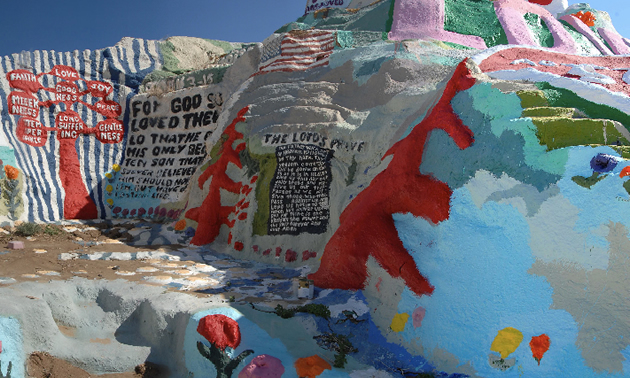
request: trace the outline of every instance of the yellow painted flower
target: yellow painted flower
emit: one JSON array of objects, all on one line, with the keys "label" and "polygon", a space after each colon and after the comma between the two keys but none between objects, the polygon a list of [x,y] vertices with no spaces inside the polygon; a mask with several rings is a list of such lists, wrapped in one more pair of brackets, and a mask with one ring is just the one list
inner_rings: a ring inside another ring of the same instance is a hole
[{"label": "yellow painted flower", "polygon": [[520,331],[516,329],[511,327],[507,327],[499,331],[497,335],[491,345],[491,351],[500,353],[502,359],[504,359],[516,350],[522,341],[523,339],[523,335]]},{"label": "yellow painted flower", "polygon": [[396,314],[392,320],[390,327],[394,332],[402,332],[404,329],[407,322],[409,318],[409,316],[406,312],[401,314]]},{"label": "yellow painted flower", "polygon": [[113,178],[113,175],[112,174],[108,172],[108,173],[105,174],[106,178],[111,179]]},{"label": "yellow painted flower", "polygon": [[107,185],[105,189],[107,192],[111,193],[113,189],[112,185]]},{"label": "yellow painted flower", "polygon": [[105,201],[110,205],[110,206],[114,204],[114,203],[113,199],[110,198]]},{"label": "yellow painted flower", "polygon": [[120,165],[116,164],[114,164],[112,168],[115,172],[119,172],[121,168]]}]

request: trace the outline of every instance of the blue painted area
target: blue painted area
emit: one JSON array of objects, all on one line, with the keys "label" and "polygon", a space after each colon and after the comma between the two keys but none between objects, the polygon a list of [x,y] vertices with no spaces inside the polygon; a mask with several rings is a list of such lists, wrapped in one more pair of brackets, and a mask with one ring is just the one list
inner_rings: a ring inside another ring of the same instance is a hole
[{"label": "blue painted area", "polygon": [[[588,189],[579,186],[570,179],[574,176],[579,175],[587,177],[591,175],[593,171],[590,166],[590,162],[595,155],[602,154],[607,154],[620,157],[612,148],[603,146],[598,148],[586,147],[572,147],[569,152],[569,161],[566,167],[566,173],[558,183],[562,195],[580,210],[576,226],[576,232],[587,232],[603,225],[608,225],[609,221],[620,222],[630,230],[630,197],[622,185],[628,178],[620,178],[619,174],[623,168],[630,165],[630,161],[620,161],[605,178]],[[599,237],[601,243],[608,244],[603,237]]]},{"label": "blue painted area", "polygon": [[233,377],[236,377],[241,370],[257,355],[267,354],[280,359],[285,369],[284,378],[298,378],[295,369],[293,365],[294,359],[281,341],[271,337],[253,322],[247,319],[239,312],[233,308],[225,307],[210,309],[196,313],[190,319],[186,328],[184,343],[184,351],[186,367],[196,377],[211,377],[216,376],[216,370],[211,362],[201,356],[197,349],[196,343],[200,341],[208,345],[208,343],[196,330],[199,320],[207,315],[222,314],[231,318],[237,321],[239,325],[242,337],[241,344],[233,352],[232,357],[236,356],[245,350],[250,349],[255,352],[245,359],[234,372]]},{"label": "blue painted area", "polygon": [[261,278],[284,278],[289,279],[301,276],[301,271],[292,269],[288,269],[277,267],[271,267],[257,270],[256,274]]},{"label": "blue painted area", "polygon": [[[113,206],[106,205],[111,208],[109,211],[110,216],[116,217],[120,217],[121,213],[113,214],[112,209],[116,207],[121,207],[121,209],[135,210],[143,209],[146,211],[151,207],[155,208],[160,205],[162,200],[154,197],[158,195],[155,186],[140,185],[119,181],[119,175],[113,171],[109,171],[114,176],[111,180],[104,177],[105,186],[111,185],[113,190],[111,194],[107,193],[106,198],[112,198],[114,202]],[[148,216],[148,213],[143,216]]]},{"label": "blue painted area", "polygon": [[[319,317],[313,316],[321,334],[328,334],[332,332],[347,336],[352,345],[360,351],[349,355],[362,363],[390,373],[396,376],[404,376],[408,374],[427,372],[433,372],[438,376],[449,376],[448,374],[434,371],[435,367],[426,360],[423,356],[410,354],[403,346],[394,343],[388,342],[371,318],[368,312],[362,314],[356,314],[351,321],[342,314],[335,318],[329,320]],[[363,302],[368,308],[367,300],[361,291],[355,292],[336,290],[331,290],[322,297],[313,301],[317,303],[327,305],[327,306],[346,303],[351,299]],[[464,375],[449,375],[453,378]],[[300,314],[296,316],[312,316],[310,315]]]},{"label": "blue painted area", "polygon": [[10,317],[0,317],[0,341],[2,341],[2,351],[0,354],[0,371],[6,375],[9,362],[12,364],[12,378],[24,377],[26,376],[24,368],[25,362],[25,354],[23,348],[23,338],[21,328],[18,320]]},{"label": "blue painted area", "polygon": [[[550,376],[596,377],[596,373],[586,366],[575,344],[579,327],[566,311],[552,309],[552,289],[543,277],[531,276],[528,271],[534,261],[528,245],[529,233],[527,223],[515,208],[508,204],[486,203],[480,210],[474,205],[466,188],[460,188],[453,194],[451,218],[437,226],[431,226],[423,219],[407,215],[398,215],[396,222],[402,242],[413,254],[421,272],[436,287],[433,295],[419,298],[406,289],[398,308],[398,312],[411,314],[419,305],[427,310],[421,327],[414,329],[410,321],[401,335],[409,340],[420,340],[428,353],[437,348],[446,350],[458,358],[461,363],[469,361],[477,372],[483,377],[517,377],[521,368],[527,376]],[[510,357],[516,357],[518,367],[502,372],[491,367],[488,362],[491,344],[498,331],[508,326],[523,332],[524,339],[520,346]],[[533,358],[528,345],[530,338],[545,333],[550,337],[552,345],[539,366]],[[417,247],[418,238],[413,236],[428,231],[428,235],[419,241],[437,240],[437,246],[432,250]]]},{"label": "blue painted area", "polygon": [[[628,365],[624,362],[624,372],[596,372],[586,365],[576,341],[581,325],[554,300],[554,292],[545,278],[531,274],[530,270],[537,258],[547,263],[558,257],[557,263],[582,264],[586,270],[596,267],[606,270],[609,244],[607,238],[610,221],[619,222],[630,230],[630,197],[622,185],[630,178],[618,175],[630,162],[622,159],[612,148],[579,146],[550,151],[540,145],[530,120],[521,117],[520,99],[514,94],[503,94],[486,83],[456,95],[452,106],[464,122],[474,133],[475,143],[466,150],[460,150],[446,134],[440,131],[432,133],[426,147],[421,171],[448,183],[454,189],[449,219],[437,225],[407,214],[394,214],[396,226],[405,247],[413,256],[419,270],[436,289],[431,296],[418,297],[406,288],[398,305],[398,313],[408,313],[410,319],[401,335],[407,342],[421,342],[428,357],[438,350],[450,353],[462,364],[469,362],[480,377],[619,377],[628,375]],[[517,328],[525,335],[522,344],[507,358],[516,358],[516,365],[506,371],[495,370],[489,363],[490,346],[498,331],[507,327]],[[551,347],[538,365],[528,344],[532,337],[545,333],[551,338]],[[526,194],[523,184],[532,185],[541,193],[540,204],[528,211],[519,203],[528,204],[518,194]],[[508,197],[497,196],[497,200],[473,201],[472,189],[479,191],[485,183],[488,196],[494,190],[505,193],[516,187]],[[596,168],[605,177],[589,189],[579,186],[570,179],[574,176],[590,177]],[[575,240],[565,251],[557,252],[554,246],[539,242],[548,235]],[[420,305],[427,311],[421,326],[414,329],[411,315]],[[546,197],[541,194],[555,184],[559,190]],[[487,180],[477,176],[481,170],[492,173]],[[549,222],[546,214],[561,214]],[[630,355],[627,348],[623,356]],[[473,179],[478,181],[469,187]]]}]

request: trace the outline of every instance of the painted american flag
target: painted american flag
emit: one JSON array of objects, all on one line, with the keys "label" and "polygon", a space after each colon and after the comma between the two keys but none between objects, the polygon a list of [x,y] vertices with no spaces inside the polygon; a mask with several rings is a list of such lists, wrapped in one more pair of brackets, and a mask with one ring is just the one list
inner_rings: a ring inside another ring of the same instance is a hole
[{"label": "painted american flag", "polygon": [[281,71],[289,72],[294,71],[299,71],[327,65],[334,48],[336,40],[334,32],[323,30],[294,30],[278,37],[268,42],[264,49],[259,68],[258,74]]}]

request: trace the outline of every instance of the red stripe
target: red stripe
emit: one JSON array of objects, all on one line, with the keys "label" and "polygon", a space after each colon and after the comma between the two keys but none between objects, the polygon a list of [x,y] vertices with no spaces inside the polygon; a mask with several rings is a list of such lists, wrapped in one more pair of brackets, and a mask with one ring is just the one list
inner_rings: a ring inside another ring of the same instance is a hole
[{"label": "red stripe", "polygon": [[[260,67],[260,71],[272,65],[289,62],[295,62],[295,64],[312,64],[308,62],[298,62],[298,59],[292,58],[289,58],[285,59],[278,59],[265,65]],[[301,59],[304,60],[316,62],[323,59],[327,59],[332,53],[333,52],[327,52],[329,53],[325,53],[318,56],[310,56],[306,59]],[[321,57],[320,60],[316,58]]]},{"label": "red stripe", "polygon": [[282,46],[289,45],[300,45],[317,44],[321,44],[332,43],[334,40],[334,38],[324,38],[326,39],[312,40],[302,40],[298,41],[292,40],[283,40],[281,43]]},{"label": "red stripe", "polygon": [[323,60],[300,64],[295,62],[291,63],[283,64],[278,64],[270,66],[265,69],[261,69],[260,72],[272,72],[280,70],[288,69],[289,68],[295,71],[300,71],[310,69],[316,67],[327,65],[329,62],[328,58]]}]

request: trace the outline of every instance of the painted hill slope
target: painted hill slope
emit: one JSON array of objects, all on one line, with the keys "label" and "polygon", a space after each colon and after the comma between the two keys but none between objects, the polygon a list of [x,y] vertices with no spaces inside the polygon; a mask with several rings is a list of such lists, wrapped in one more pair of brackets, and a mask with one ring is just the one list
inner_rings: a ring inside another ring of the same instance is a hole
[{"label": "painted hill slope", "polygon": [[4,169],[0,215],[4,221],[55,221],[63,219],[141,219],[164,224],[159,233],[153,229],[136,234],[135,244],[181,243],[207,247],[237,258],[297,269],[314,282],[320,296],[360,302],[371,328],[364,350],[352,358],[371,364],[386,376],[426,372],[475,376],[628,376],[629,303],[624,282],[629,248],[630,154],[630,41],[617,33],[607,13],[583,3],[570,6],[559,0],[405,0],[310,2],[305,14],[259,43],[237,43],[181,37],[154,42],[129,38],[106,50],[62,53],[39,51],[2,57],[0,71],[2,134],[0,153]]}]

